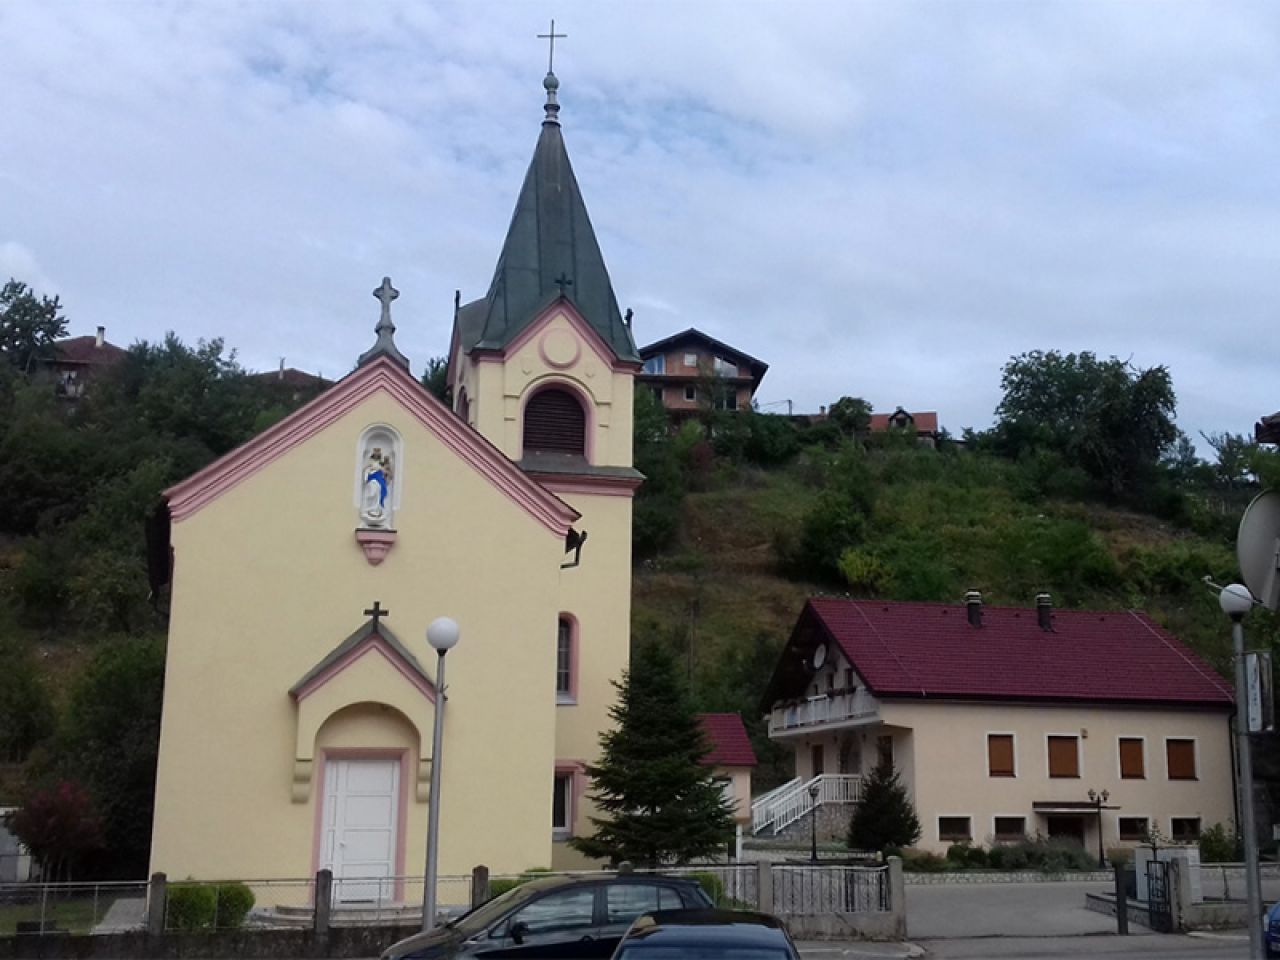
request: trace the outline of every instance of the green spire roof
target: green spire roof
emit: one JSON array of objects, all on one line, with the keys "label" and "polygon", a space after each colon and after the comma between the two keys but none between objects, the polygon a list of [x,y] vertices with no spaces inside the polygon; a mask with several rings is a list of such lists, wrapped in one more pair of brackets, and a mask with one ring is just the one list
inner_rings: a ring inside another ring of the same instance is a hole
[{"label": "green spire roof", "polygon": [[528,169],[487,296],[459,311],[459,331],[465,349],[503,349],[544,309],[563,295],[612,349],[618,359],[639,363],[640,359],[629,329],[623,322],[602,255],[564,145],[555,97],[558,82],[552,73],[543,81],[548,93],[547,112],[531,163]]}]

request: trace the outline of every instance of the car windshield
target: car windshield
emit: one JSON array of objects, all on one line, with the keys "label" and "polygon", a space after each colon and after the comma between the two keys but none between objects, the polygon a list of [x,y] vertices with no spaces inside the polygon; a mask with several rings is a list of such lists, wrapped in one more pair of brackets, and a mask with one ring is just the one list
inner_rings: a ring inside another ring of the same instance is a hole
[{"label": "car windshield", "polygon": [[735,944],[717,944],[647,945],[637,944],[625,947],[615,956],[624,960],[789,960],[790,956],[786,949],[770,947],[746,947]]},{"label": "car windshield", "polygon": [[488,901],[449,923],[448,927],[469,937],[481,932],[515,906],[527,899],[536,891],[528,886],[518,886]]}]

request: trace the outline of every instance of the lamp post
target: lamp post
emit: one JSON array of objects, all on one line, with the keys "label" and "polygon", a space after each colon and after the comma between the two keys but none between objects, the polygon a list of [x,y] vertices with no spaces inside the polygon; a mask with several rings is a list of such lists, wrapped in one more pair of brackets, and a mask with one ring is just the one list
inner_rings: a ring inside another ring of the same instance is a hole
[{"label": "lamp post", "polygon": [[1103,834],[1103,823],[1102,814],[1103,806],[1109,798],[1109,793],[1105,788],[1099,793],[1091,788],[1087,793],[1089,801],[1095,804],[1097,820],[1098,842],[1098,866],[1100,870],[1105,869],[1105,860]]},{"label": "lamp post", "polygon": [[1232,622],[1233,651],[1235,664],[1235,730],[1240,777],[1238,801],[1244,845],[1248,917],[1246,923],[1250,945],[1250,957],[1259,958],[1263,956],[1262,928],[1262,911],[1256,831],[1253,804],[1253,778],[1247,714],[1248,692],[1242,620],[1255,603],[1248,588],[1240,584],[1230,584],[1219,592],[1219,605]]},{"label": "lamp post", "polygon": [[427,642],[437,652],[436,695],[431,763],[423,905],[422,930],[428,931],[435,927],[437,871],[438,864],[437,845],[439,824],[441,763],[445,704],[447,699],[445,681],[445,654],[458,643],[460,632],[458,624],[447,616],[432,620],[426,631]]},{"label": "lamp post", "polygon": [[817,799],[820,789],[819,785],[815,782],[808,787],[808,792],[811,799],[811,859],[815,864],[818,860],[816,841],[816,821],[818,808]]}]

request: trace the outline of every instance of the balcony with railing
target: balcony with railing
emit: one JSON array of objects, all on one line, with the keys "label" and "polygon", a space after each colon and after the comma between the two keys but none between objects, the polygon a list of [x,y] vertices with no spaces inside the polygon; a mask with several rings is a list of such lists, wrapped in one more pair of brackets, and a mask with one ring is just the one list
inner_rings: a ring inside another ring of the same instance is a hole
[{"label": "balcony with railing", "polygon": [[831,725],[853,725],[860,722],[875,722],[879,716],[878,702],[864,687],[855,690],[835,692],[829,694],[810,697],[800,701],[778,705],[771,712],[769,720],[769,736],[781,735]]}]

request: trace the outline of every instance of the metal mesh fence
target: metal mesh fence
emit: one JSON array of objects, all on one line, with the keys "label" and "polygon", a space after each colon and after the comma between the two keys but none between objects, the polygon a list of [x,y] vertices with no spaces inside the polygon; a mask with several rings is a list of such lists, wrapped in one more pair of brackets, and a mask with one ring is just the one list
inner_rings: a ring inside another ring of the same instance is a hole
[{"label": "metal mesh fence", "polygon": [[774,865],[772,869],[774,911],[781,915],[816,915],[838,913],[882,912],[890,910],[888,867],[858,867],[823,865],[813,866]]},{"label": "metal mesh fence", "polygon": [[144,927],[146,918],[147,888],[146,882],[58,883],[27,882],[12,884],[0,884],[0,936],[70,933],[77,934],[124,932]]}]

